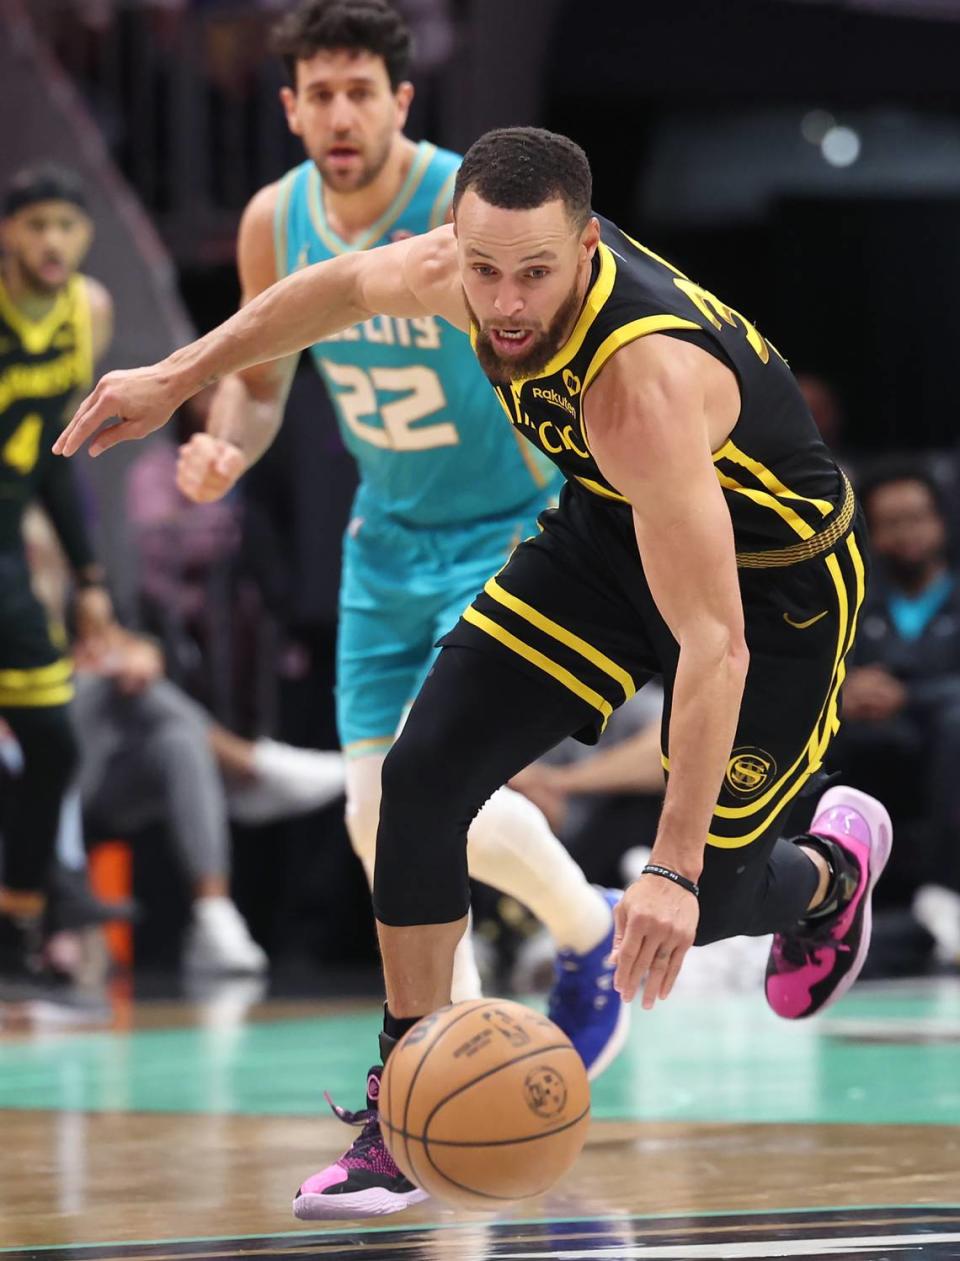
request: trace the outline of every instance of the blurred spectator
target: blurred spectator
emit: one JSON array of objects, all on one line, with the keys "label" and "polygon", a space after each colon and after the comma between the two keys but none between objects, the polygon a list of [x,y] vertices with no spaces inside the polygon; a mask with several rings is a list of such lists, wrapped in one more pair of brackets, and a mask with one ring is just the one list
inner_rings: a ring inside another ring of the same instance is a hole
[{"label": "blurred spectator", "polygon": [[[260,972],[267,962],[229,896],[230,816],[252,824],[309,812],[334,800],[343,790],[343,769],[341,755],[292,748],[269,740],[247,741],[222,727],[163,675],[163,654],[153,641],[118,629],[101,651],[81,650],[75,654],[77,689],[73,715],[80,738],[79,786],[88,835],[132,836],[153,824],[165,824],[180,866],[190,883],[193,917],[184,954],[184,965],[193,970],[213,972]],[[28,554],[38,594],[54,613],[63,597],[66,571],[55,538],[41,514],[33,509],[26,523]]]},{"label": "blurred spectator", "polygon": [[[163,438],[149,443],[130,468],[126,488],[127,513],[139,558],[141,622],[146,630],[161,641],[170,677],[225,722],[248,730],[260,726],[264,716],[256,712],[261,661],[262,608],[253,584],[244,581],[238,562],[242,513],[237,494],[216,503],[197,505],[184,498],[176,487],[176,446]],[[199,410],[184,407],[174,423],[178,436],[185,441],[199,420]]]},{"label": "blurred spectator", "polygon": [[827,380],[812,373],[797,373],[796,379],[821,437],[843,469],[852,480],[855,476],[854,460],[847,447],[847,423],[845,409],[837,391]]},{"label": "blurred spectator", "polygon": [[909,865],[904,877],[915,887],[914,914],[935,938],[939,959],[960,962],[960,709],[960,598],[956,572],[948,557],[946,518],[938,486],[925,464],[895,458],[875,467],[861,482],[860,495],[869,526],[876,568],[861,615],[859,636],[843,693],[843,724],[832,758],[846,780],[868,791],[882,791],[901,836],[900,865]]}]

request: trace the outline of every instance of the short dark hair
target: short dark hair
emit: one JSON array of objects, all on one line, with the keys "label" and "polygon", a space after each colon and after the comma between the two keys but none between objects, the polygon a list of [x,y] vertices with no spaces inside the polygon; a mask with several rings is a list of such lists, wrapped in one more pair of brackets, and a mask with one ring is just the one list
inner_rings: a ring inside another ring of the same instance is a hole
[{"label": "short dark hair", "polygon": [[55,200],[70,202],[89,214],[86,192],[82,178],[74,169],[48,160],[15,172],[5,191],[2,204],[2,217],[9,217],[27,206],[41,202]]},{"label": "short dark hair", "polygon": [[394,90],[409,77],[411,54],[411,33],[402,16],[385,0],[304,0],[283,18],[272,28],[270,40],[272,51],[284,60],[291,79],[295,84],[296,62],[310,58],[321,50],[345,50],[368,53],[381,57],[385,64],[391,86]]},{"label": "short dark hair", "polygon": [[946,517],[943,489],[927,463],[917,457],[893,455],[880,458],[870,465],[858,480],[858,495],[865,514],[869,517],[869,501],[875,492],[887,486],[904,482],[917,482],[928,490],[938,515]]},{"label": "short dark hair", "polygon": [[513,127],[486,132],[469,148],[458,171],[453,198],[454,209],[469,188],[490,204],[505,209],[531,209],[556,199],[562,200],[571,219],[581,231],[592,215],[592,174],[587,156],[577,143],[565,136],[534,127]]}]

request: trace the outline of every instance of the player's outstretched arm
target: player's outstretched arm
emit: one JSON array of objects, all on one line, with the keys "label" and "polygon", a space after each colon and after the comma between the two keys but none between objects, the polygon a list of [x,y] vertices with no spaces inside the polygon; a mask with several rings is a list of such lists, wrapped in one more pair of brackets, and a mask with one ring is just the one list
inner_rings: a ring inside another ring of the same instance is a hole
[{"label": "player's outstretched arm", "polygon": [[[271,445],[281,425],[298,358],[291,355],[221,378],[210,403],[204,432],[193,434],[178,452],[177,485],[183,495],[194,502],[205,503],[222,498]],[[241,293],[240,307],[245,306],[279,280],[275,241],[275,223],[280,187],[276,182],[258,191],[246,208],[240,222],[237,241],[237,267]],[[286,274],[285,260],[279,260],[280,275]]]},{"label": "player's outstretched arm", "polygon": [[288,356],[347,327],[378,314],[412,317],[435,314],[465,328],[466,316],[456,265],[456,249],[452,228],[445,226],[431,233],[374,250],[344,255],[302,270],[270,287],[219,327],[154,366],[107,374],[83,403],[54,446],[55,453],[71,456],[113,416],[119,421],[92,441],[89,452],[96,456],[121,441],[143,437],[164,425],[178,406],[204,386],[252,366]]}]

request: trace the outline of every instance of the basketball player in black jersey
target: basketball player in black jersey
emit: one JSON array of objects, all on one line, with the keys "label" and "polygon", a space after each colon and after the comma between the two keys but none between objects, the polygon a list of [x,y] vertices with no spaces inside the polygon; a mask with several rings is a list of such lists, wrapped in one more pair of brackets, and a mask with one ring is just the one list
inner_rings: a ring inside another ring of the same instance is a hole
[{"label": "basketball player in black jersey", "polygon": [[49,448],[63,426],[69,402],[91,383],[94,364],[110,341],[113,305],[103,285],[76,272],[91,243],[93,229],[82,184],[71,170],[46,164],[18,173],[8,186],[0,212],[0,587],[0,714],[13,730],[23,753],[23,773],[4,784],[0,823],[3,839],[3,862],[0,868],[0,997],[22,996],[21,982],[35,979],[37,942],[44,904],[44,889],[56,839],[62,798],[75,768],[77,751],[67,706],[72,696],[72,669],[61,630],[52,627],[31,589],[21,528],[25,506],[36,497],[47,511],[74,572],[74,613],[78,639],[91,647],[114,627],[111,603],[86,530],[72,472],[52,456]]},{"label": "basketball player in black jersey", "polygon": [[819,767],[838,724],[838,695],[866,581],[862,526],[849,484],[822,444],[788,366],[774,347],[740,314],[592,211],[590,170],[583,151],[564,137],[521,127],[482,136],[463,159],[454,196],[455,223],[426,236],[309,267],[268,290],[215,331],[156,366],[105,377],[56,446],[70,455],[112,415],[121,419],[92,443],[94,453],[154,429],[203,384],[255,362],[279,357],[373,315],[437,315],[467,330],[513,426],[557,463],[569,479],[557,510],[543,513],[541,534],[521,544],[452,630],[385,765],[374,896],[387,990],[383,1052],[417,1019],[448,1001],[453,951],[467,921],[466,828],[488,795],[569,733],[595,741],[612,710],[654,674],[662,676],[666,699],[662,744],[669,780],[651,861],[618,910],[617,988],[646,1007],[668,996],[689,946],[737,934],[774,934],[766,996],[777,1013],[794,1019],[820,1010],[847,989],[861,968],[869,939],[871,892],[890,852],[891,822],[879,801],[836,787],[822,797],[809,835],[780,838],[784,810]]}]

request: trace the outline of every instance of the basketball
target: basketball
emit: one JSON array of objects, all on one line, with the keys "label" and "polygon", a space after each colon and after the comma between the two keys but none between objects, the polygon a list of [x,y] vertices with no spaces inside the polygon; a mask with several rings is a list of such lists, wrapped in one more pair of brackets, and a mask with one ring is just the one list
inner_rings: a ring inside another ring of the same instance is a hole
[{"label": "basketball", "polygon": [[388,1058],[382,1080],[379,1105],[384,1141],[400,1169],[414,1184],[441,1200],[460,1207],[487,1208],[546,1192],[573,1164],[585,1143],[590,1111],[589,1085],[582,1061],[565,1034],[544,1016],[516,1002],[480,999],[448,1006],[424,1018],[401,1039]]}]

